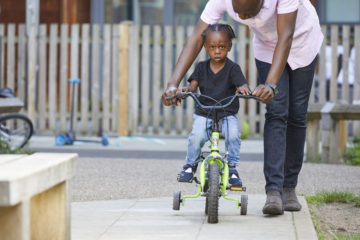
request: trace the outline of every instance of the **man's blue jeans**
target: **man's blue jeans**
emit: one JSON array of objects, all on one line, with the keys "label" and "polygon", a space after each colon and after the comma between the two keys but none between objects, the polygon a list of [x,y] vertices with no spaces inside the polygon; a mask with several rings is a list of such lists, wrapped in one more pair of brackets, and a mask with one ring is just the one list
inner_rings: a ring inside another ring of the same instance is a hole
[{"label": "man's blue jeans", "polygon": [[[189,164],[194,165],[201,161],[200,156],[201,152],[201,148],[204,146],[205,142],[211,139],[210,131],[212,124],[212,119],[208,119],[204,117],[194,114],[193,117],[193,123],[192,130],[188,138],[188,148],[187,152],[186,161]],[[233,166],[237,166],[239,162],[240,155],[241,135],[239,130],[238,119],[237,115],[232,115],[223,118],[222,123],[222,133],[225,138],[226,150],[227,148],[229,154],[227,159],[229,165]],[[226,129],[229,128],[229,131]]]},{"label": "man's blue jeans", "polygon": [[[306,131],[306,123],[308,103],[312,85],[317,58],[317,56],[311,64],[305,67],[294,70],[287,64],[277,85],[279,90],[272,101],[266,105],[267,112],[265,116],[264,137],[264,173],[266,182],[265,191],[276,190],[282,193],[283,187],[290,188],[296,187],[303,160]],[[263,84],[266,80],[271,64],[256,60],[256,64],[259,75],[259,82]]]}]

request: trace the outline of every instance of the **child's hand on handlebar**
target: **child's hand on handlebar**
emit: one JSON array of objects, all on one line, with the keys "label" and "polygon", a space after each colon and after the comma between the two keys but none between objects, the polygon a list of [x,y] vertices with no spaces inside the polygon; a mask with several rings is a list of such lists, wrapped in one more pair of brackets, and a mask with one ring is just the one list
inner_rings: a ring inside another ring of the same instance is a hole
[{"label": "child's hand on handlebar", "polygon": [[243,85],[237,88],[236,93],[239,93],[243,95],[251,95],[251,91],[248,85],[249,84],[243,84]]}]

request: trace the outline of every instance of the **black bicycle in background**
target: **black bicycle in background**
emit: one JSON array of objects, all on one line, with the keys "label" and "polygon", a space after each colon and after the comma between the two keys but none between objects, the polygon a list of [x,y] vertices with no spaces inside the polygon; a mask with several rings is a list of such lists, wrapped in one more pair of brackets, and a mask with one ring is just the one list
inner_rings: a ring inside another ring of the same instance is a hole
[{"label": "black bicycle in background", "polygon": [[[33,125],[31,121],[28,117],[23,114],[15,113],[4,114],[0,115],[0,144],[1,148],[6,148],[12,151],[24,147],[31,137],[33,133]],[[10,88],[2,88],[0,91],[0,98],[14,98],[15,96]]]}]

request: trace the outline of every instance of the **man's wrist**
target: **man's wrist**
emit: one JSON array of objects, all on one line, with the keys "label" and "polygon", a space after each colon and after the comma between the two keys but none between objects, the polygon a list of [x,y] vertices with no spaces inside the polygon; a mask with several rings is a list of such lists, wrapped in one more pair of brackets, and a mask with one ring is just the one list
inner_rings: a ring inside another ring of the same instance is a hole
[{"label": "man's wrist", "polygon": [[278,88],[276,84],[266,82],[264,85],[270,87],[273,91],[273,92],[275,96],[278,92]]}]

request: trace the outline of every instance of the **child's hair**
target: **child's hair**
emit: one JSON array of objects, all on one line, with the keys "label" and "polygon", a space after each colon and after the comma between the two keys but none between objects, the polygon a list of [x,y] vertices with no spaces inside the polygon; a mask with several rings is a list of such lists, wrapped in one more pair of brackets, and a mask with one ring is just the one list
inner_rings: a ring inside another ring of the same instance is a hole
[{"label": "child's hair", "polygon": [[208,33],[213,32],[219,31],[221,32],[225,32],[227,34],[230,41],[234,38],[235,38],[235,34],[231,26],[227,24],[212,24],[207,27],[202,34],[202,37],[205,42],[207,37]]}]

